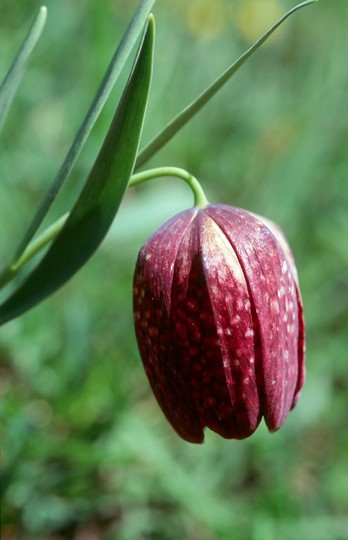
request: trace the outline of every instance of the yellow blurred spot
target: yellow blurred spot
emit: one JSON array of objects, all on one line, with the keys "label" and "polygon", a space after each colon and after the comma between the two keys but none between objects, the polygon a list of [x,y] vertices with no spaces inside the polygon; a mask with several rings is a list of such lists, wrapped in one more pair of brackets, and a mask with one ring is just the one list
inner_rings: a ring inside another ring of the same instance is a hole
[{"label": "yellow blurred spot", "polygon": [[266,159],[271,159],[275,157],[278,159],[287,152],[288,152],[291,145],[297,137],[296,127],[290,118],[283,115],[272,120],[267,124],[264,127],[259,136],[258,145],[257,144],[260,154]]},{"label": "yellow blurred spot", "polygon": [[[244,0],[237,13],[237,25],[242,35],[250,42],[254,42],[283,15],[283,10],[277,0]],[[267,41],[268,44],[279,40],[284,32],[283,27],[279,27],[276,31]]]},{"label": "yellow blurred spot", "polygon": [[185,20],[188,28],[193,35],[207,39],[211,39],[218,36],[225,30],[228,25],[228,8],[227,3],[222,0],[192,0],[186,4]]}]

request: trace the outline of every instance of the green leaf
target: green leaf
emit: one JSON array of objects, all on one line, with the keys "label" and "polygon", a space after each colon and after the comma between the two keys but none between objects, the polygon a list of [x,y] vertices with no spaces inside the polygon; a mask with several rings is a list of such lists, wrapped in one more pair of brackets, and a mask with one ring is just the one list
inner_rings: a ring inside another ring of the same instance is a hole
[{"label": "green leaf", "polygon": [[167,125],[158,135],[139,152],[136,164],[136,170],[140,167],[161,149],[167,142],[173,138],[175,134],[187,124],[210,100],[230,79],[247,60],[273,33],[290,15],[302,8],[319,0],[308,0],[296,6],[290,10],[280,19],[257,41],[218,78],[192,102],[185,108],[171,121]]},{"label": "green leaf", "polygon": [[12,65],[5,78],[0,86],[0,130],[1,130],[10,107],[21,80],[24,74],[31,55],[42,33],[47,17],[47,8],[43,5],[39,11]]},{"label": "green leaf", "polygon": [[150,86],[152,72],[154,33],[154,22],[151,16],[138,57],[105,140],[84,187],[63,228],[39,264],[0,307],[0,324],[13,319],[38,303],[61,286],[77,272],[91,256],[100,244],[107,232],[116,214],[133,170],[141,133]]},{"label": "green leaf", "polygon": [[142,0],[131,21],[114,55],[93,101],[65,159],[58,173],[46,195],[45,195],[14,256],[12,262],[18,259],[23,253],[40,226],[48,211],[71,171],[110,93],[116,81],[145,25],[148,16],[156,0]]}]

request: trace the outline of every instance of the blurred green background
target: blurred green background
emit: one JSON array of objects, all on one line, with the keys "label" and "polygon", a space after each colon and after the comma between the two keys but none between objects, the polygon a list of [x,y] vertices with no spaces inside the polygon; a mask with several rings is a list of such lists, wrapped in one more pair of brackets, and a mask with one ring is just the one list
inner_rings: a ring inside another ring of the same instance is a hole
[{"label": "blurred green background", "polygon": [[[302,288],[308,332],[307,380],[301,400],[279,433],[270,435],[262,424],[248,441],[226,441],[209,432],[202,447],[181,441],[167,424],[150,391],[137,351],[132,325],[131,282],[138,249],[152,231],[174,213],[192,205],[192,194],[177,180],[161,180],[128,193],[110,233],[97,254],[70,283],[43,304],[0,329],[2,522],[2,540],[348,540],[348,68],[348,0],[324,0],[294,15],[250,61],[195,120],[152,160],[151,165],[183,166],[200,179],[211,201],[241,206],[271,218],[283,227],[295,252]],[[3,265],[24,231],[43,192],[57,172],[126,25],[138,3],[133,0],[48,0],[49,20],[2,133],[0,156],[0,260]],[[256,39],[281,14],[296,3],[288,0],[160,0],[154,11],[158,23],[154,80],[143,140],[147,140]],[[4,75],[39,5],[37,0],[0,0],[0,76]],[[96,155],[116,105],[126,73],[111,96],[47,224],[71,205]]]}]

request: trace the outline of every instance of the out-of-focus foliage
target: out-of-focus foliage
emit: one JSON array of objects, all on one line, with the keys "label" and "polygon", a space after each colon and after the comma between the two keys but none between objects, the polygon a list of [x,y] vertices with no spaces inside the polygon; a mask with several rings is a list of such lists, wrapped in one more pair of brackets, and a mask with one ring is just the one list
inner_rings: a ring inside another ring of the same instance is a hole
[{"label": "out-of-focus foliage", "polygon": [[[192,446],[180,440],[166,423],[150,391],[137,353],[132,324],[131,291],[132,271],[139,246],[162,221],[191,204],[191,194],[178,180],[158,181],[128,193],[108,238],[93,259],[66,287],[36,309],[0,329],[2,524],[3,540],[177,540],[347,540],[348,536],[348,269],[348,103],[347,36],[348,4],[346,0],[322,1],[296,14],[256,55],[202,113],[151,161],[151,165],[183,166],[200,179],[211,201],[243,206],[277,221],[285,230],[295,252],[302,287],[308,331],[308,378],[301,400],[281,430],[272,436],[262,426],[249,441],[226,441],[210,433],[204,446]],[[34,208],[65,155],[122,32],[137,3],[129,0],[48,1],[49,21],[2,133],[0,160],[0,258],[4,264],[31,217]],[[144,134],[145,142],[250,44],[264,29],[295,2],[275,0],[161,0],[155,10],[158,33],[153,87]],[[39,3],[33,0],[2,0],[0,8],[0,75],[4,74]],[[101,144],[121,90],[121,84],[114,92],[50,218],[60,215],[74,198]]]}]

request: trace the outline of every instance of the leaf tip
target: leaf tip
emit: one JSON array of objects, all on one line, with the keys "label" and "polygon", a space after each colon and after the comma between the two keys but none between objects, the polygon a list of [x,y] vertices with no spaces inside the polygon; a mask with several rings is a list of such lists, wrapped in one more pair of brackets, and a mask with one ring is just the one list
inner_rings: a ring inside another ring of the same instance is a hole
[{"label": "leaf tip", "polygon": [[39,16],[42,20],[44,22],[46,21],[47,17],[48,10],[46,5],[42,5],[39,10]]},{"label": "leaf tip", "polygon": [[153,14],[151,12],[148,17],[148,24],[153,30],[155,26],[155,18]]}]

